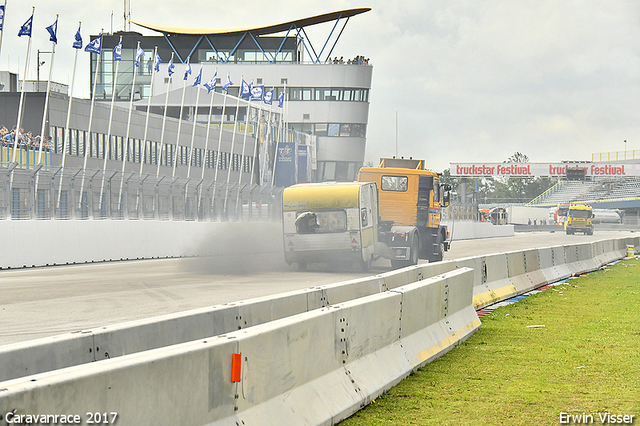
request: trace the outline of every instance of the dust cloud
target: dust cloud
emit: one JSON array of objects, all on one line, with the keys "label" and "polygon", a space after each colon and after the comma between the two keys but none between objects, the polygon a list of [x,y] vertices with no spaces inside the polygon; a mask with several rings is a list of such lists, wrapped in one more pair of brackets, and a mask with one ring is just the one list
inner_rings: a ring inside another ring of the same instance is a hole
[{"label": "dust cloud", "polygon": [[229,222],[227,223],[214,223],[210,232],[204,236],[197,249],[198,257],[192,264],[202,273],[211,274],[240,275],[261,272],[291,270],[284,260],[282,226],[279,222]]}]

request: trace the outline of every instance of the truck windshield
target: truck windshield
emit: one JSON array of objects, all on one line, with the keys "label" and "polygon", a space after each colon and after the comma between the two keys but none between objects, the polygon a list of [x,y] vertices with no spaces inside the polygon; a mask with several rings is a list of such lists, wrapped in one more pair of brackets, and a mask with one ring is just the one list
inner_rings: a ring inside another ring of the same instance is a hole
[{"label": "truck windshield", "polygon": [[385,191],[393,191],[406,192],[408,187],[408,176],[382,176],[381,183],[381,189]]},{"label": "truck windshield", "polygon": [[591,218],[592,214],[592,211],[588,210],[569,210],[569,217],[574,218],[580,218],[584,219]]},{"label": "truck windshield", "polygon": [[298,233],[336,233],[346,231],[347,227],[347,219],[345,210],[316,210],[312,212],[298,212],[296,223]]}]

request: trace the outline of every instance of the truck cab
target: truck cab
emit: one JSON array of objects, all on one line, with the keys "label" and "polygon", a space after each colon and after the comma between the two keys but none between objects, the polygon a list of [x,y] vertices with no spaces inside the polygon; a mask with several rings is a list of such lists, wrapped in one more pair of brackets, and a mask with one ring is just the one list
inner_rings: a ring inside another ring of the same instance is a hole
[{"label": "truck cab", "polygon": [[448,206],[450,186],[441,184],[439,174],[424,169],[424,160],[382,158],[379,167],[364,167],[359,170],[358,182],[375,182],[378,188],[380,223],[379,239],[393,250],[396,245],[409,246],[415,255],[406,260],[391,260],[394,267],[417,263],[418,258],[427,259],[431,261],[441,261],[450,244],[446,227],[440,224],[442,207]]},{"label": "truck cab", "polygon": [[577,232],[581,232],[587,235],[593,235],[593,223],[592,225],[593,212],[591,206],[581,205],[573,205],[569,207],[567,218],[564,224],[565,230],[567,235],[571,235]]}]

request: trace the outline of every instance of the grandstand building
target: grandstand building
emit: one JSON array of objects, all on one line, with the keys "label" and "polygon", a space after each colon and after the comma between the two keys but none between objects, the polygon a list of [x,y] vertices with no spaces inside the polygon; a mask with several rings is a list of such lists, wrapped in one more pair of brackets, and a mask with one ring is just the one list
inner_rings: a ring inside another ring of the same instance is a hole
[{"label": "grandstand building", "polygon": [[[105,218],[215,220],[242,216],[246,207],[273,204],[279,187],[305,181],[354,180],[364,161],[372,72],[372,64],[357,52],[351,52],[351,59],[330,60],[348,20],[371,9],[363,8],[335,12],[264,27],[227,30],[178,28],[133,22],[159,34],[153,37],[130,31],[91,36],[91,42],[102,36],[101,53],[90,53],[91,99],[71,98],[64,90],[47,92],[45,83],[37,82],[21,102],[20,83],[9,78],[0,94],[0,123],[11,129],[21,109],[20,128],[52,138],[51,148],[41,151],[26,143],[15,150],[10,142],[0,147],[0,177],[5,183],[0,192],[0,218]],[[238,98],[242,80],[273,92],[273,100],[284,94],[283,107]],[[325,23],[332,28],[323,43],[313,45],[304,28]],[[202,86],[217,72],[217,88],[209,94]],[[138,66],[134,65],[138,44],[144,51]],[[121,60],[114,58],[114,48],[122,41]],[[221,87],[229,76],[233,83],[224,94]],[[163,61],[156,71],[154,64],[154,50]],[[167,67],[172,57],[176,72],[170,77]],[[202,70],[201,85],[194,85],[194,77]],[[193,73],[182,80],[188,62]]]},{"label": "grandstand building", "polygon": [[[329,180],[348,181],[355,180],[364,160],[372,71],[372,67],[365,58],[354,53],[353,58],[335,62],[330,58],[339,38],[329,36],[322,47],[314,46],[304,30],[307,26],[335,22],[334,31],[342,24],[342,30],[349,19],[371,9],[365,8],[340,11],[259,28],[225,29],[180,28],[130,21],[136,25],[158,32],[159,36],[142,36],[134,31],[104,35],[103,46],[116,46],[122,36],[122,58],[116,86],[116,100],[128,102],[132,93],[131,85],[134,71],[138,73],[133,94],[137,110],[146,111],[147,99],[151,95],[151,112],[163,114],[167,91],[169,90],[167,116],[178,119],[182,109],[182,120],[203,123],[208,120],[209,100],[202,97],[196,107],[196,90],[191,88],[191,82],[202,66],[203,83],[217,72],[217,91],[220,95],[228,74],[233,83],[228,94],[238,96],[241,79],[274,90],[274,99],[284,92],[286,101],[283,120],[289,129],[316,136],[316,144],[308,149],[310,174],[297,180],[325,181]],[[96,54],[91,56],[91,79],[97,75],[96,92],[97,100],[111,101],[116,66],[111,49],[104,49],[99,67]],[[236,112],[235,104],[227,105],[223,122],[230,123],[237,119],[242,122],[246,121],[246,108],[243,102]],[[219,123],[222,114],[223,96],[216,96],[214,102],[213,123]],[[192,70],[183,104],[183,72],[188,60]],[[162,62],[160,72],[153,72],[153,52],[156,47]],[[136,68],[134,63],[138,42],[145,53],[140,67]],[[174,76],[168,76],[167,67],[171,57],[176,66]]]}]

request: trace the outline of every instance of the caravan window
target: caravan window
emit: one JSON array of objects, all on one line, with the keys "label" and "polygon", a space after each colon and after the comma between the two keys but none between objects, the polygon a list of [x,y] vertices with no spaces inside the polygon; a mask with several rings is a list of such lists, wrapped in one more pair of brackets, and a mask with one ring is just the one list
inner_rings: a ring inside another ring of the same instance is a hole
[{"label": "caravan window", "polygon": [[323,210],[321,211],[315,211],[311,212],[299,211],[295,217],[299,218],[302,216],[309,216],[312,212],[316,224],[310,230],[305,226],[298,226],[298,233],[332,233],[345,232],[347,229],[347,218],[345,210]]},{"label": "caravan window", "polygon": [[408,176],[382,176],[381,185],[381,189],[387,191],[393,191],[406,192],[408,188]]}]

